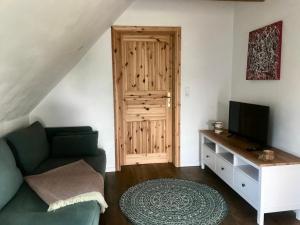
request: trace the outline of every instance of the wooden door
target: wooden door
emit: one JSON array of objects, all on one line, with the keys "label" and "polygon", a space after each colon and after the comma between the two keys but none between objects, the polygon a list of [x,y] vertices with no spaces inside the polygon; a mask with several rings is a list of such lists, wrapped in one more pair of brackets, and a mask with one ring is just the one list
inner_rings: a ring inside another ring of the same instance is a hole
[{"label": "wooden door", "polygon": [[174,118],[174,91],[173,89],[174,85],[175,63],[174,38],[171,32],[136,32],[128,31],[120,34],[118,38],[119,44],[119,58],[114,60],[118,65],[121,76],[117,79],[119,89],[115,90],[119,100],[119,109],[115,112],[119,114],[119,132],[118,141],[121,145],[119,151],[121,165],[126,165],[152,163],[164,163],[173,161],[172,153],[174,141]]}]

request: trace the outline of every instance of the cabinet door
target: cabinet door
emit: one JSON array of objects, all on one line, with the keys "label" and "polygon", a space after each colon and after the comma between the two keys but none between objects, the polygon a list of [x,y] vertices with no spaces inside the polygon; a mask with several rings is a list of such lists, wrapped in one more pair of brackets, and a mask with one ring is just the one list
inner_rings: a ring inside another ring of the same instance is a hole
[{"label": "cabinet door", "polygon": [[216,172],[219,177],[226,182],[229,186],[233,186],[233,166],[231,165],[223,159],[221,157],[217,157],[216,164]]},{"label": "cabinet door", "polygon": [[234,189],[249,203],[255,208],[257,209],[258,205],[258,197],[259,189],[258,182],[255,181],[248,176],[242,171],[239,169],[237,167],[234,173]]},{"label": "cabinet door", "polygon": [[216,154],[214,152],[204,145],[203,146],[203,158],[204,156],[203,160],[206,165],[212,170],[215,172],[216,170]]}]

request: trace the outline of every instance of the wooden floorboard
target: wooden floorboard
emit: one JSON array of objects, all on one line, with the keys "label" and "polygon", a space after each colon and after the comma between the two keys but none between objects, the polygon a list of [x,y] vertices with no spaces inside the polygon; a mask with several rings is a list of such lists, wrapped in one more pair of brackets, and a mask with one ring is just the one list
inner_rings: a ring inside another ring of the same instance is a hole
[{"label": "wooden floorboard", "polygon": [[[198,167],[175,168],[172,164],[153,164],[151,165],[146,165],[124,166],[121,172],[107,173],[105,180],[105,197],[109,207],[105,214],[101,215],[100,222],[101,225],[127,225],[131,224],[122,214],[118,205],[120,197],[128,188],[146,180],[161,178],[177,178],[190,180],[201,183],[205,183],[219,191],[224,197],[229,206],[229,213],[221,225],[256,225],[256,211],[227,185],[216,176],[213,172],[208,169],[202,170]],[[300,222],[296,220],[294,212],[284,212],[282,213],[278,213],[266,214],[265,219],[265,225],[300,225]]]}]

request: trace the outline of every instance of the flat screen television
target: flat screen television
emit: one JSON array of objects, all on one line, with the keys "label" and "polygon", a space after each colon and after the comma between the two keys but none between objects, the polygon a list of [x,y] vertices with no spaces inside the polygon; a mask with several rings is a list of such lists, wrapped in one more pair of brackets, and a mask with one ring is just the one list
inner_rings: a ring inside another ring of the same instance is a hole
[{"label": "flat screen television", "polygon": [[269,117],[269,106],[264,106],[232,101],[230,101],[229,120],[229,133],[244,137],[262,146],[266,146],[267,142],[268,133]]}]

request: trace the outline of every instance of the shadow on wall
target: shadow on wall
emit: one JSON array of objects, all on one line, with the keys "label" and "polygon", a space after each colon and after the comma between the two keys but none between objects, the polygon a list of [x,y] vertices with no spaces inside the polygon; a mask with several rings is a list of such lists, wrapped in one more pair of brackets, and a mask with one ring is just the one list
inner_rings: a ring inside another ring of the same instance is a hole
[{"label": "shadow on wall", "polygon": [[11,132],[15,131],[15,130],[23,128],[29,125],[29,117],[27,114],[26,116],[20,117],[16,119],[9,121],[0,121],[0,137],[2,137],[6,135]]},{"label": "shadow on wall", "polygon": [[217,119],[223,122],[224,124],[224,128],[228,128],[229,111],[229,103],[226,103],[218,101],[217,108]]},{"label": "shadow on wall", "polygon": [[43,108],[43,112],[39,112],[38,115],[33,115],[31,118],[31,122],[33,121],[37,121],[37,120],[44,124],[46,126],[50,127],[56,126],[54,127],[61,126],[75,126],[88,125],[86,124],[82,124],[85,122],[82,122],[81,118],[86,118],[87,115],[84,115],[84,111],[80,110],[80,108],[75,105],[71,104],[66,104],[66,102],[62,102],[57,101],[49,103],[48,101],[47,108]]}]

